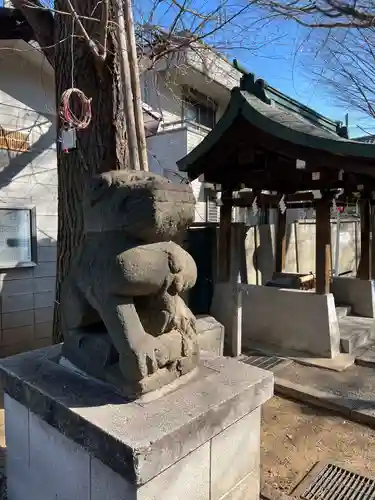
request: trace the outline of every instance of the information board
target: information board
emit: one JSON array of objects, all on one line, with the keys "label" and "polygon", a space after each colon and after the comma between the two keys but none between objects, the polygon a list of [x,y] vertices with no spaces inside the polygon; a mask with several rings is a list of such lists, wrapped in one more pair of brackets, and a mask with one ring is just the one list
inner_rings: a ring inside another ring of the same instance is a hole
[{"label": "information board", "polygon": [[0,208],[0,267],[13,267],[32,262],[32,247],[31,224],[31,213],[30,209],[24,209]]}]

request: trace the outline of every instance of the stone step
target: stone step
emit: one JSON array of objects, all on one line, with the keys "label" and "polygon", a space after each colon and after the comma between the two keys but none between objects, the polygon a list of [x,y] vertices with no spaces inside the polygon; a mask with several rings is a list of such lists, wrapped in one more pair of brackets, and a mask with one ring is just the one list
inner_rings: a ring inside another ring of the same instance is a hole
[{"label": "stone step", "polygon": [[336,312],[338,321],[339,320],[351,314],[351,306],[341,305],[338,306],[336,306]]},{"label": "stone step", "polygon": [[375,343],[368,345],[370,346],[365,347],[357,351],[361,351],[363,352],[358,352],[355,359],[355,363],[362,366],[366,366],[371,368],[375,368]]},{"label": "stone step", "polygon": [[342,352],[352,354],[355,349],[371,342],[375,336],[375,320],[371,318],[366,318],[354,316],[348,316],[339,320],[340,338],[340,346]]}]

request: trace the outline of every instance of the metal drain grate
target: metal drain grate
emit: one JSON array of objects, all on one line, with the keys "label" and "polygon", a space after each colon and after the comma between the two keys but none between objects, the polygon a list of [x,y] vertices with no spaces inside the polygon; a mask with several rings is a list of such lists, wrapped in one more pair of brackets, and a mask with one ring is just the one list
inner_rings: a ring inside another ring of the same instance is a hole
[{"label": "metal drain grate", "polygon": [[[375,482],[374,480],[351,471],[344,469],[336,465],[329,463],[322,468],[300,495],[300,498],[304,500],[371,500],[375,499]],[[305,480],[302,485],[306,485]]]},{"label": "metal drain grate", "polygon": [[270,370],[286,360],[275,356],[266,356],[257,354],[259,355],[243,355],[240,359],[243,363],[267,370]]}]

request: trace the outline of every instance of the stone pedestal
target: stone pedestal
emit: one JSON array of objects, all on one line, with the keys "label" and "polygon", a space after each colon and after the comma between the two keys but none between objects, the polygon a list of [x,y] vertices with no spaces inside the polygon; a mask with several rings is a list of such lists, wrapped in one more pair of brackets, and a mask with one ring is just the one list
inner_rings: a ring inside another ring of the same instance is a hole
[{"label": "stone pedestal", "polygon": [[335,299],[336,305],[345,305],[351,307],[351,313],[360,316],[370,318],[375,318],[375,293],[373,280],[364,280],[352,277],[333,277],[331,287],[331,291],[333,294]]},{"label": "stone pedestal", "polygon": [[[283,356],[289,356],[292,351],[294,356],[299,355],[306,357],[335,358],[340,352],[340,333],[333,294],[319,295],[309,291],[289,289],[281,289],[263,286],[239,284],[237,290],[233,293],[233,285],[228,283],[220,283],[216,285],[211,310],[212,315],[222,323],[227,336],[233,334],[234,317],[242,329],[242,345],[247,348],[262,348],[266,351],[276,352]],[[242,307],[238,308],[237,303],[241,303]]]},{"label": "stone pedestal", "polygon": [[60,345],[4,359],[0,365],[5,393],[5,413],[6,423],[8,500],[66,500],[259,500],[260,406],[273,395],[273,377],[271,373],[239,362],[233,359],[219,358],[203,359],[198,369],[174,385],[158,393],[150,400],[128,402],[113,392],[109,386],[59,365]]}]

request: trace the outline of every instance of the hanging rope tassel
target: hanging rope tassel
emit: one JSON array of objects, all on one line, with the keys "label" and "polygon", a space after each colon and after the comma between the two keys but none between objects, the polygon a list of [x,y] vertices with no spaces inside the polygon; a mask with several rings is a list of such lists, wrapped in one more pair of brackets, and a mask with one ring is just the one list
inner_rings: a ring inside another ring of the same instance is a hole
[{"label": "hanging rope tassel", "polygon": [[[63,93],[61,97],[60,116],[64,126],[71,129],[82,130],[87,128],[91,122],[92,116],[91,103],[91,99],[87,98],[85,94],[80,90],[76,88],[70,88]],[[77,117],[73,112],[70,105],[70,100],[74,94],[80,102],[80,113]]]}]

